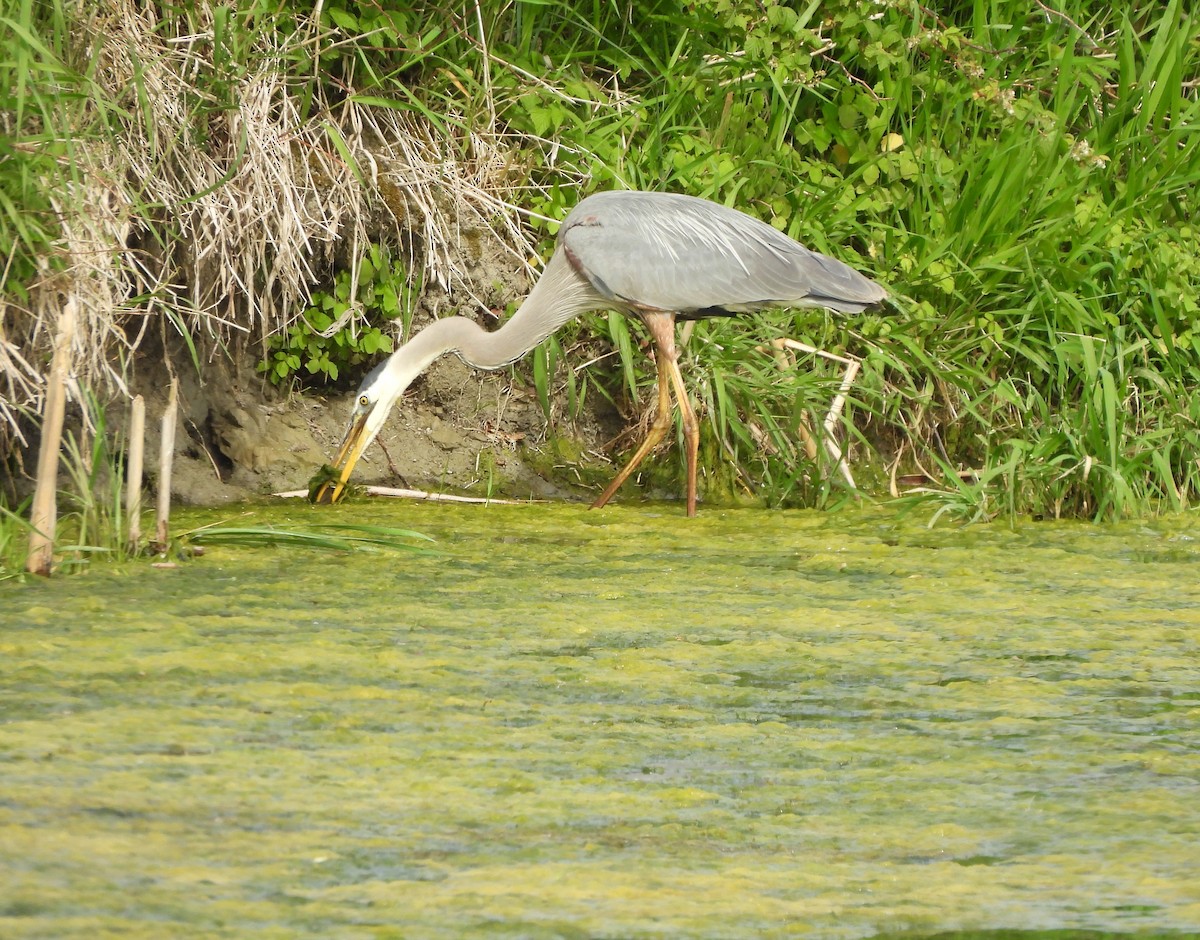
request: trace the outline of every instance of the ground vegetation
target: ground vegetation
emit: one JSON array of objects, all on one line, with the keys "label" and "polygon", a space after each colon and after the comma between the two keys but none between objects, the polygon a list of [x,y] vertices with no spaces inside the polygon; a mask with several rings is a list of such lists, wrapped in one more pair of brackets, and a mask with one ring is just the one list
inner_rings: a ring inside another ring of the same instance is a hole
[{"label": "ground vegetation", "polygon": [[[710,496],[749,494],[772,505],[829,505],[846,494],[818,439],[842,372],[836,361],[780,356],[771,341],[784,337],[864,362],[836,432],[849,449],[860,488],[875,495],[906,493],[960,518],[989,518],[1000,513],[1105,518],[1191,506],[1200,486],[1200,274],[1194,188],[1200,176],[1200,30],[1189,4],[981,1],[935,5],[860,0],[799,4],[762,0],[552,3],[328,2],[157,3],[3,0],[0,69],[0,426],[9,513],[21,513],[15,480],[25,473],[62,308],[73,298],[82,316],[71,340],[79,454],[96,453],[92,400],[119,400],[146,350],[182,350],[169,367],[203,372],[215,358],[249,350],[272,386],[353,385],[368,362],[425,320],[454,310],[495,320],[536,273],[563,214],[586,192],[612,187],[678,190],[737,206],[877,277],[894,295],[887,308],[852,319],[810,311],[701,322],[685,333],[684,356],[704,418],[704,456]],[[599,402],[635,420],[654,376],[635,323],[600,313],[562,330],[523,364],[554,435],[566,435]],[[677,479],[679,463],[665,460],[659,471]]]}]

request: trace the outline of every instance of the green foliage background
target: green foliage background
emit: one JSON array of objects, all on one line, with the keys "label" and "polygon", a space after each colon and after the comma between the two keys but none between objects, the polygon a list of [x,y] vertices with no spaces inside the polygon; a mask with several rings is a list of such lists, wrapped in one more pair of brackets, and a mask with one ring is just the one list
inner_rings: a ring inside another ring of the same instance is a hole
[{"label": "green foliage background", "polygon": [[[707,406],[710,465],[730,451],[771,499],[820,501],[828,495],[793,446],[801,419],[816,427],[836,375],[820,366],[783,376],[753,348],[779,334],[867,359],[853,417],[863,441],[896,456],[902,470],[921,469],[946,508],[976,516],[1002,511],[1115,517],[1130,507],[1184,506],[1195,497],[1200,471],[1198,374],[1196,209],[1192,189],[1200,173],[1197,21],[1186,5],[980,2],[927,7],[907,2],[786,3],[750,0],[623,4],[596,1],[582,4],[527,2],[485,6],[477,23],[466,16],[428,42],[439,6],[410,10],[395,34],[422,34],[428,52],[416,77],[406,57],[363,52],[382,91],[399,78],[432,109],[479,117],[491,106],[499,122],[543,141],[538,153],[525,152],[531,175],[548,188],[534,209],[557,219],[577,197],[569,183],[681,190],[732,204],[764,217],[802,241],[877,274],[896,294],[895,309],[847,322],[805,313],[699,324],[688,345],[698,394]],[[621,368],[601,381],[610,392],[650,381],[620,317],[597,317],[587,326],[621,350]],[[326,14],[347,29],[367,26],[333,7]],[[392,17],[383,4],[372,24]]]},{"label": "green foliage background", "polygon": [[[471,134],[514,135],[513,169],[529,178],[527,205],[549,242],[557,220],[586,192],[611,187],[677,190],[735,205],[879,278],[896,298],[884,312],[845,319],[810,311],[701,322],[686,340],[686,364],[705,415],[703,454],[711,493],[737,484],[719,471],[732,454],[741,479],[771,503],[823,504],[839,493],[796,444],[805,426],[817,434],[839,371],[817,359],[784,371],[759,347],[781,335],[866,361],[847,411],[859,480],[881,494],[898,472],[923,478],[921,497],[965,518],[1006,512],[1103,517],[1189,506],[1200,488],[1200,351],[1195,186],[1200,175],[1200,41],[1196,17],[1187,3],[981,0],[928,6],[900,0],[786,3],[775,0],[694,0],[690,3],[520,0],[457,7],[435,2],[324,3],[314,24],[312,4],[261,0],[214,8],[221,35],[210,44],[215,78],[244,67],[251,33],[278,34],[278,65],[312,122],[338,98],[416,113],[468,148]],[[634,398],[654,379],[627,319],[596,314],[536,354],[537,376],[546,405],[568,392],[575,403],[591,388],[634,414]],[[0,239],[12,294],[52,237],[41,228],[47,199],[37,186],[63,147],[28,136],[0,144]],[[14,47],[58,49],[69,62],[70,7],[7,1],[7,20],[24,24]],[[19,57],[9,56],[8,108],[29,106]],[[584,370],[563,350],[584,349],[592,359],[596,342],[617,352]],[[206,108],[229,107],[216,80],[192,118],[202,126]],[[86,75],[61,84],[64,102],[87,91]],[[27,133],[31,122],[10,112],[9,126]]]}]

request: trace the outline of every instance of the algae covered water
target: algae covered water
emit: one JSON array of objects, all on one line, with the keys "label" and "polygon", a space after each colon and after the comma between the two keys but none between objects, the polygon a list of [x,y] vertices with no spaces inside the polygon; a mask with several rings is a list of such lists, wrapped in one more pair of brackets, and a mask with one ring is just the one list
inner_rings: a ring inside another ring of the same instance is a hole
[{"label": "algae covered water", "polygon": [[219,548],[174,570],[105,571],[2,590],[0,604],[0,937],[849,937],[956,930],[1200,931],[1200,545],[1189,517],[1109,527],[1059,523],[929,529],[881,511],[830,514],[706,509],[690,521],[677,508],[457,507],[372,502],[323,511],[294,507],[249,510],[255,523],[341,519],[409,527],[436,537],[439,555]]}]

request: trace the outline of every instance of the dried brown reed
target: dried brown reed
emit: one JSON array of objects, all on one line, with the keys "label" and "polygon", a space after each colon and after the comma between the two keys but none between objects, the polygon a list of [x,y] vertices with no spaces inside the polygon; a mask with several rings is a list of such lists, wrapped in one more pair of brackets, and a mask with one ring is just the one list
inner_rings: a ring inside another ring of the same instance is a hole
[{"label": "dried brown reed", "polygon": [[[21,438],[20,415],[38,409],[46,386],[42,364],[64,296],[76,297],[81,317],[74,350],[73,384],[122,391],[134,353],[148,334],[179,332],[207,355],[236,339],[256,343],[293,323],[334,263],[354,264],[371,240],[390,240],[407,254],[409,274],[453,297],[472,291],[462,243],[510,256],[514,269],[528,265],[534,247],[514,208],[513,142],[452,115],[435,121],[430,115],[346,96],[338,101],[299,102],[297,78],[287,70],[298,46],[336,41],[305,20],[291,37],[269,29],[248,33],[256,47],[221,66],[212,3],[189,5],[187,17],[129,0],[75,6],[78,58],[91,63],[92,99],[80,121],[103,129],[76,141],[53,200],[59,228],[54,275],[49,260],[23,302],[0,296],[0,303],[23,315],[0,320],[0,434]],[[330,331],[354,323],[354,309]]]}]

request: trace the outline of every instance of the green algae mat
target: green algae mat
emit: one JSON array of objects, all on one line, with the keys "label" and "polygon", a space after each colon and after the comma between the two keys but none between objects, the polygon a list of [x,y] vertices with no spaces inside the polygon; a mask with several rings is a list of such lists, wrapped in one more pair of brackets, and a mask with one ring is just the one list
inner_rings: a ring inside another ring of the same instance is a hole
[{"label": "green algae mat", "polygon": [[1040,523],[928,529],[890,514],[704,510],[689,522],[677,507],[447,506],[374,502],[320,510],[294,506],[227,512],[234,523],[338,521],[403,526],[434,536],[439,555],[216,547],[173,570],[139,566],[0,588],[0,938],[864,937],[996,930],[998,936],[1178,935],[1200,929],[1200,543],[1194,515],[1112,527]]}]

